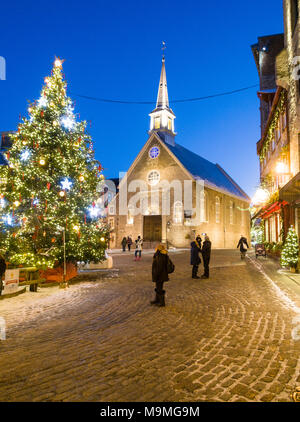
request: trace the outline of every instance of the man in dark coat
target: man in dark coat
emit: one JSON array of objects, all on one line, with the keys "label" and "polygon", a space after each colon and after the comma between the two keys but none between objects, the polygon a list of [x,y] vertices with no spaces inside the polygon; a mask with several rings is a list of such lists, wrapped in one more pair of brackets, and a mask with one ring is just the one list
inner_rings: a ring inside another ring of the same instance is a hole
[{"label": "man in dark coat", "polygon": [[6,268],[6,264],[4,256],[0,254],[0,295],[1,295],[3,287],[3,280]]},{"label": "man in dark coat", "polygon": [[150,302],[152,305],[156,305],[160,307],[165,307],[165,291],[163,288],[163,283],[169,281],[168,270],[168,261],[170,261],[167,250],[163,244],[159,244],[156,249],[153,257],[152,270],[152,281],[157,284],[155,289],[156,295],[154,300]]},{"label": "man in dark coat", "polygon": [[202,248],[202,253],[204,269],[204,274],[200,277],[203,279],[208,279],[209,277],[209,265],[211,253],[211,243],[209,238],[206,234],[205,238],[205,242],[204,240]]},{"label": "man in dark coat", "polygon": [[126,247],[127,243],[127,238],[125,237],[124,236],[121,242],[123,252],[125,252]]},{"label": "man in dark coat", "polygon": [[198,274],[197,276],[199,266],[201,262],[200,255],[199,257],[199,253],[201,250],[201,240],[200,236],[196,236],[198,237],[191,243],[191,265],[193,266],[192,271],[192,278],[195,279],[199,279]]},{"label": "man in dark coat", "polygon": [[130,252],[132,243],[133,243],[132,239],[129,235],[127,238],[127,244],[129,253]]},{"label": "man in dark coat", "polygon": [[241,237],[238,243],[237,248],[240,248],[241,255],[241,259],[244,259],[246,255],[247,250],[249,247],[247,240],[242,234]]}]

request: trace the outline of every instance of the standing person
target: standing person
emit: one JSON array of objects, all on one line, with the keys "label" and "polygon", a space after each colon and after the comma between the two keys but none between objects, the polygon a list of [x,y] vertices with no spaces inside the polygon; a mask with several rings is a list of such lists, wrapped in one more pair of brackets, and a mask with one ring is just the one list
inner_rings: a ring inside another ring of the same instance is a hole
[{"label": "standing person", "polygon": [[205,236],[205,240],[203,243],[202,249],[202,253],[204,269],[204,274],[200,277],[203,279],[208,279],[209,277],[209,265],[211,253],[211,242],[208,236],[206,234]]},{"label": "standing person", "polygon": [[127,244],[129,253],[130,252],[132,243],[133,243],[132,240],[131,236],[128,236],[127,239]]},{"label": "standing person", "polygon": [[4,256],[1,253],[0,255],[0,296],[1,296],[3,288],[3,277],[5,273],[6,268],[6,264]]},{"label": "standing person", "polygon": [[246,255],[246,253],[249,247],[247,240],[242,234],[241,237],[238,243],[237,248],[240,248],[241,255],[241,259],[244,259]]},{"label": "standing person", "polygon": [[[140,236],[138,236],[138,237],[135,241],[136,248],[135,251],[135,259],[134,259],[135,261],[140,260],[141,260],[142,247],[143,243],[143,242]],[[139,254],[139,258],[138,256]]]},{"label": "standing person", "polygon": [[126,237],[123,237],[123,238],[121,242],[122,247],[123,251],[124,253],[126,248],[127,242],[127,241]]},{"label": "standing person", "polygon": [[201,250],[201,239],[198,235],[197,237],[191,244],[191,265],[193,266],[192,271],[192,277],[193,279],[197,279],[201,278],[197,275],[198,271],[198,268],[201,262],[200,255],[199,257],[199,253]]},{"label": "standing person", "polygon": [[163,244],[159,244],[156,248],[153,258],[152,267],[152,281],[157,284],[155,289],[156,295],[154,300],[150,302],[152,305],[156,305],[160,307],[165,307],[165,291],[163,288],[163,283],[169,281],[169,277],[168,274],[174,272],[175,267],[168,255],[168,252]]}]

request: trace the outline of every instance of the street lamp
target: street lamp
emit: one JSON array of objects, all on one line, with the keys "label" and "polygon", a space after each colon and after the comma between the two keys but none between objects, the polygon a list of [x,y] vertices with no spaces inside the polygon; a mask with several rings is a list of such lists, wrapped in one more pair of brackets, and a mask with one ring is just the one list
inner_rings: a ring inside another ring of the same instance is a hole
[{"label": "street lamp", "polygon": [[166,227],[166,245],[168,250],[168,244],[169,242],[167,238],[167,235],[171,228],[172,224],[170,220],[168,222],[167,220]]},{"label": "street lamp", "polygon": [[269,191],[267,189],[259,188],[258,188],[255,194],[252,199],[252,204],[255,205],[261,205],[263,204],[269,199],[270,195]]}]

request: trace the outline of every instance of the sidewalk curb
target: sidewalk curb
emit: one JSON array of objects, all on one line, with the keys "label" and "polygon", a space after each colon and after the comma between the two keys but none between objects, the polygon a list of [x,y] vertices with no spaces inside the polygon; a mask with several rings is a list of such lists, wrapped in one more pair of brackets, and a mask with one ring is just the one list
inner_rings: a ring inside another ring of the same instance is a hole
[{"label": "sidewalk curb", "polygon": [[3,300],[9,298],[15,297],[20,295],[26,292],[26,285],[25,287],[18,291],[18,292],[2,295],[0,296],[0,300]]}]

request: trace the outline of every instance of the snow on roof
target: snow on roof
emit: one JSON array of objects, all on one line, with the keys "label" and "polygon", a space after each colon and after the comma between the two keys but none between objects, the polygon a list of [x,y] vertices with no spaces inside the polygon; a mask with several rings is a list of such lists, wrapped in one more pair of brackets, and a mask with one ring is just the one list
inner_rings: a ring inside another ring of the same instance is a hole
[{"label": "snow on roof", "polygon": [[244,200],[249,200],[248,196],[218,164],[214,164],[189,150],[178,144],[172,145],[164,143],[188,171],[192,174],[195,179],[201,179],[218,188],[223,190]]}]

